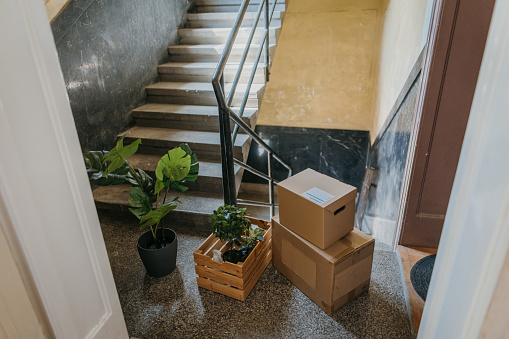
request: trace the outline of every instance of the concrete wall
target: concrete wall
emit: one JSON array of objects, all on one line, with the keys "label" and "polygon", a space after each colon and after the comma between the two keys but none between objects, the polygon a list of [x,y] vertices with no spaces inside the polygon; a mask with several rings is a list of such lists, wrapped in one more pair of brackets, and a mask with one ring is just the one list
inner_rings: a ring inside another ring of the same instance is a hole
[{"label": "concrete wall", "polygon": [[374,92],[373,117],[371,128],[371,138],[373,142],[383,126],[419,55],[426,42],[430,21],[433,0],[384,0],[382,13],[384,22],[382,32],[378,81]]},{"label": "concrete wall", "polygon": [[181,23],[192,0],[72,0],[51,25],[74,117],[83,151],[111,148],[116,135],[127,128],[131,120],[130,111],[144,101],[144,87],[156,81],[158,75],[156,67],[169,59],[167,47],[177,42],[177,29]]},{"label": "concrete wall", "polygon": [[373,96],[373,85],[376,78],[377,54],[379,42],[378,29],[381,17],[379,11],[381,0],[313,0],[291,0],[284,18],[283,27],[272,68],[271,80],[268,84],[261,109],[258,124],[264,125],[369,131],[371,125]]}]

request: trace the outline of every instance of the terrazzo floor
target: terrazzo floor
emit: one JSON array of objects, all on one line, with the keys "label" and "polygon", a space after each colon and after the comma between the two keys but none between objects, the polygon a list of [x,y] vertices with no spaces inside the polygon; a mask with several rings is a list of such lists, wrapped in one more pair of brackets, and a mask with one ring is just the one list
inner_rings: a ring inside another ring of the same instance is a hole
[{"label": "terrazzo floor", "polygon": [[140,233],[136,219],[132,218],[102,215],[101,220],[102,229],[129,335],[140,339],[149,338],[412,338],[411,329],[407,315],[402,285],[396,256],[385,244],[376,244],[369,292],[341,309],[330,317],[309,299],[270,264],[263,274],[245,302],[240,301],[197,287],[192,253],[210,233],[207,229],[197,230],[174,226],[178,239],[178,250],[177,269],[167,277],[154,278],[147,276],[136,249],[136,240]]}]

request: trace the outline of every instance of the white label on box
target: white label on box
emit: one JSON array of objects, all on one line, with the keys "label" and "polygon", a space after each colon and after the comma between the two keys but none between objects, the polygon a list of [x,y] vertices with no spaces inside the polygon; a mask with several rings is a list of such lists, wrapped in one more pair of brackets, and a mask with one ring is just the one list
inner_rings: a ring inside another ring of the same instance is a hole
[{"label": "white label on box", "polygon": [[334,198],[334,196],[315,187],[314,187],[301,194],[304,197],[318,204],[321,204],[333,198]]}]

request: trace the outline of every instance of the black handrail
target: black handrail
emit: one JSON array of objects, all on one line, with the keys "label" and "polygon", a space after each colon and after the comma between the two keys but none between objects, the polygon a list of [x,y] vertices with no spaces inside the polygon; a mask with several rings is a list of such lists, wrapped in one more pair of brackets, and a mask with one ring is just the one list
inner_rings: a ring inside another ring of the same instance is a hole
[{"label": "black handrail", "polygon": [[[289,177],[292,173],[292,168],[278,156],[266,142],[257,134],[251,128],[242,118],[249,96],[250,91],[262,53],[265,48],[265,76],[267,81],[269,80],[270,50],[270,24],[278,1],[274,1],[269,11],[269,0],[261,0],[242,56],[227,101],[225,96],[224,71],[226,65],[249,4],[250,0],[243,0],[236,19],[228,38],[212,80],[213,87],[218,104],[220,133],[224,203],[230,205],[237,205],[234,165],[235,164],[268,181],[269,185],[269,203],[243,200],[239,200],[242,204],[260,206],[269,206],[273,217],[275,212],[274,185],[277,181],[273,174],[273,161],[276,160],[289,170]],[[233,158],[233,145],[235,141],[240,127],[261,147],[268,153],[268,170],[265,174],[238,160]],[[261,15],[263,8],[265,8],[265,30],[245,91],[238,115],[230,108],[248,55]],[[235,123],[234,131],[232,136],[230,125],[230,119]]]}]

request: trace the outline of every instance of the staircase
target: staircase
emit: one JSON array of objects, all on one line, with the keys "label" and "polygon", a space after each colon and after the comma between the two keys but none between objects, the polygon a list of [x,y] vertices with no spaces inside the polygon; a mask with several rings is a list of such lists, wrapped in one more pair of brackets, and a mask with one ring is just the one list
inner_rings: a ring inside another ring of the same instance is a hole
[{"label": "staircase", "polygon": [[[128,159],[134,168],[140,168],[153,176],[159,159],[169,150],[186,142],[198,157],[200,164],[199,177],[187,192],[177,193],[182,203],[165,218],[166,222],[192,227],[206,227],[206,220],[213,210],[223,204],[221,158],[217,101],[211,84],[211,80],[224,46],[237,15],[242,0],[196,0],[196,13],[188,13],[186,28],[178,29],[179,45],[168,47],[170,62],[157,67],[161,81],[146,87],[148,103],[135,109],[132,113],[135,123],[134,127],[120,135],[127,133],[125,145],[141,137],[142,142],[136,154]],[[93,193],[97,208],[101,210],[126,212],[129,207],[128,202],[130,185],[98,187]],[[265,65],[260,63],[249,96],[243,120],[254,129],[265,87]],[[276,42],[279,37],[285,2],[277,3],[270,31],[270,47],[271,61],[275,52]],[[241,58],[244,48],[244,43],[233,48],[225,73],[225,92],[229,92],[229,82],[233,81],[238,65],[234,64]],[[240,44],[246,41],[260,0],[252,0],[244,21],[245,27],[241,27],[235,42]],[[233,149],[234,157],[245,162],[248,155],[251,139],[245,134],[238,134]],[[247,63],[254,61],[254,52],[249,55],[232,105],[240,105],[246,90],[245,84],[253,66]],[[255,34],[251,50],[256,52],[264,28],[260,26]],[[235,166],[236,188],[238,194],[244,169]],[[263,25],[263,17],[258,24]]]}]

